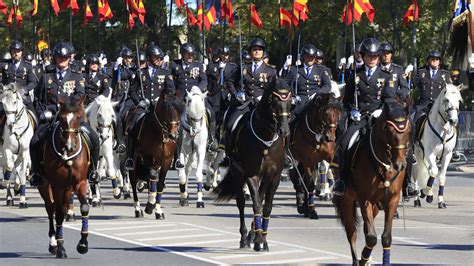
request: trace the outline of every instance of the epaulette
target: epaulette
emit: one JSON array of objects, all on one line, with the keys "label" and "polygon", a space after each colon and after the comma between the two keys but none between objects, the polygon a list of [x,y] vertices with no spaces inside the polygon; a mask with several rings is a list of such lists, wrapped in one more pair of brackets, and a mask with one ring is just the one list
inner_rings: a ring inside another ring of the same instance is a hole
[{"label": "epaulette", "polygon": [[237,64],[233,62],[228,62],[227,64],[234,66],[237,66]]},{"label": "epaulette", "polygon": [[392,66],[395,68],[398,68],[403,70],[403,67],[400,65],[393,63],[392,62]]}]

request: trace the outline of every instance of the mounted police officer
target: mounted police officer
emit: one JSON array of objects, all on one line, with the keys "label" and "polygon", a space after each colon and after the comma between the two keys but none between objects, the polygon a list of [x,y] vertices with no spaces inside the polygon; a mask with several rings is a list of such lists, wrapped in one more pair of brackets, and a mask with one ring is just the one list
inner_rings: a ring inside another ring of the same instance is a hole
[{"label": "mounted police officer", "polygon": [[[70,45],[63,43],[59,43],[54,47],[53,54],[53,61],[55,67],[47,71],[41,78],[35,91],[35,100],[34,104],[37,114],[40,118],[40,124],[33,137],[31,144],[30,153],[32,161],[32,173],[31,184],[35,186],[39,185],[43,182],[40,174],[40,162],[43,160],[42,155],[41,145],[46,139],[49,134],[51,127],[55,124],[54,119],[58,111],[58,99],[59,95],[65,95],[78,98],[84,96],[85,92],[84,88],[85,82],[82,74],[70,67],[71,55]],[[88,139],[92,162],[89,177],[89,181],[93,183],[98,182],[98,177],[96,169],[99,158],[99,137],[91,128],[87,122],[83,121],[81,124],[81,130]],[[52,125],[47,124],[53,120]]]},{"label": "mounted police officer", "polygon": [[[208,103],[216,114],[216,121],[221,123],[223,114],[227,108],[230,98],[235,97],[236,91],[234,83],[239,79],[239,73],[237,65],[230,61],[230,48],[226,45],[221,49],[215,49],[218,51],[213,58],[214,62],[210,64],[207,69],[208,82],[208,90],[209,92],[206,98]],[[211,136],[213,144],[216,144],[210,149],[215,150],[218,142],[214,141],[215,136]]]},{"label": "mounted police officer", "polygon": [[134,163],[133,159],[134,149],[133,141],[135,141],[136,136],[132,136],[133,129],[137,122],[146,112],[154,110],[155,105],[163,90],[166,94],[166,97],[174,98],[176,93],[173,78],[170,71],[167,69],[162,68],[163,61],[165,54],[157,45],[149,45],[146,50],[147,66],[142,69],[138,69],[135,74],[135,77],[130,88],[130,94],[133,102],[136,106],[133,113],[129,114],[128,125],[128,157],[125,163],[125,167],[128,169],[134,169]]},{"label": "mounted police officer", "polygon": [[[204,64],[194,61],[195,47],[190,43],[183,43],[180,48],[181,59],[171,62],[170,68],[175,84],[177,101],[183,101],[187,91],[190,91],[193,86],[198,86],[201,90],[203,92],[207,91],[208,82],[206,76]],[[206,106],[209,116],[209,124],[215,124],[215,115],[207,102]],[[176,159],[175,168],[183,168],[184,166],[175,155]],[[179,154],[181,147],[181,136],[178,142],[178,147],[175,154]],[[210,134],[215,136],[215,125],[214,128],[209,128]]]},{"label": "mounted police officer", "polygon": [[86,96],[85,105],[87,106],[96,99],[99,95],[103,95],[107,97],[110,93],[110,87],[109,82],[106,76],[100,72],[99,66],[100,62],[99,58],[96,54],[92,54],[87,57],[86,62],[86,71],[84,75],[85,79],[85,92]]},{"label": "mounted police officer", "polygon": [[122,110],[127,110],[133,107],[133,103],[130,99],[129,91],[131,82],[135,79],[135,74],[133,68],[133,53],[131,49],[124,47],[119,53],[119,54],[114,65],[108,69],[108,74],[112,79],[111,85],[113,89],[112,94],[112,100],[117,101],[122,101],[121,106]]},{"label": "mounted police officer", "polygon": [[[378,117],[381,113],[381,108],[387,99],[395,98],[396,90],[392,77],[388,71],[379,67],[379,58],[381,53],[380,44],[375,38],[368,38],[363,40],[360,47],[360,51],[364,64],[356,70],[355,78],[349,78],[354,81],[348,84],[343,102],[345,110],[350,111],[350,119],[348,127],[346,131],[342,136],[339,142],[339,146],[336,152],[334,160],[331,166],[337,179],[333,189],[335,198],[342,196],[345,190],[344,178],[349,164],[348,151],[349,142],[353,138],[355,134],[363,135],[368,123],[370,117]],[[400,96],[404,98],[408,96],[406,92],[400,91]]]},{"label": "mounted police officer", "polygon": [[328,70],[325,66],[315,63],[317,62],[318,50],[313,44],[306,44],[302,49],[301,55],[303,60],[303,65],[296,67],[291,67],[287,75],[286,79],[293,91],[294,101],[296,106],[293,112],[295,116],[301,112],[307,103],[309,98],[316,94],[323,94],[331,92],[331,79]]},{"label": "mounted police officer", "polygon": [[408,83],[405,77],[405,73],[403,67],[392,62],[392,59],[394,51],[393,46],[388,43],[383,43],[380,45],[381,51],[381,60],[380,67],[390,73],[395,86],[396,90],[404,90],[408,94],[409,92]]},{"label": "mounted police officer", "polygon": [[[415,111],[414,126],[410,136],[410,142],[413,146],[416,136],[416,130],[422,121],[424,117],[426,117],[430,110],[434,102],[442,90],[446,88],[446,84],[451,84],[450,72],[440,68],[442,56],[439,51],[431,51],[427,58],[427,65],[423,68],[418,69],[413,82],[416,98],[415,99]],[[417,163],[413,155],[413,150],[411,156],[407,156],[414,161],[412,163],[410,159],[408,162],[404,185],[405,193],[409,196],[416,196],[418,193],[414,182],[412,179],[411,165]]]}]

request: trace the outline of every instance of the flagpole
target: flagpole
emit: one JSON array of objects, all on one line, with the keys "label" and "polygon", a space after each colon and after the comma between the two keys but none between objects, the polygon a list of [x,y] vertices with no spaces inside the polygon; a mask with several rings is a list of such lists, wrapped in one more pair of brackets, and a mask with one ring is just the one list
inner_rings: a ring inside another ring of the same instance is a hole
[{"label": "flagpole", "polygon": [[[172,16],[173,0],[170,0],[169,18],[168,28],[167,41],[167,50],[169,53],[170,49],[170,40],[171,30]],[[165,4],[166,6],[166,2],[165,0]]]},{"label": "flagpole", "polygon": [[[295,0],[293,0],[291,15],[290,20],[291,18],[291,27],[289,28],[293,29],[294,24],[293,22],[293,18],[292,18],[294,15],[294,8]],[[289,40],[290,40],[289,43],[289,54],[292,54],[292,48],[293,40],[292,42],[290,37]],[[298,58],[298,55],[297,56]]]},{"label": "flagpole", "polygon": [[[354,76],[354,78],[351,78],[351,82],[354,82],[355,84],[356,67],[355,56],[356,49],[355,32],[355,19],[354,21],[355,15],[355,0],[352,0],[352,35],[353,51],[354,61],[352,67],[352,73]],[[357,86],[354,86],[354,93],[355,105],[355,109],[358,110],[358,97]]]},{"label": "flagpole", "polygon": [[69,29],[70,33],[69,40],[72,45],[73,40],[72,42],[72,21],[73,21],[72,17],[73,13],[72,8],[70,8],[69,21]]},{"label": "flagpole", "polygon": [[[224,16],[222,15],[223,9],[222,7],[221,10],[221,15],[222,31],[222,40],[221,44],[222,50],[223,50],[225,43],[225,39],[226,25],[225,21],[226,19],[224,14]],[[225,0],[224,5],[224,9],[227,9],[227,0]]]},{"label": "flagpole", "polygon": [[18,4],[18,0],[13,0],[13,17],[12,15],[13,24],[15,32],[15,40],[18,40],[18,33],[17,24],[18,26],[17,19],[17,14]]},{"label": "flagpole", "polygon": [[[202,56],[203,62],[204,64],[205,54],[206,45],[205,42],[205,38],[204,21],[204,16],[205,6],[204,8],[205,1],[203,0],[201,0],[202,10],[201,19],[202,17],[202,25],[201,29],[202,47]],[[211,25],[210,26],[211,28]]]},{"label": "flagpole", "polygon": [[33,27],[32,31],[33,35],[33,50],[34,58],[37,59],[37,54],[36,37],[36,14],[32,19],[33,23]]},{"label": "flagpole", "polygon": [[50,37],[51,35],[51,24],[52,10],[52,6],[50,2],[50,6],[48,18],[48,45],[51,45]]},{"label": "flagpole", "polygon": [[248,24],[249,22],[248,29],[248,39],[250,42],[251,34],[251,8],[252,0],[249,0],[249,17]]},{"label": "flagpole", "polygon": [[[87,25],[83,25],[83,52],[85,55],[86,51],[86,33]],[[84,1],[84,18],[85,18],[87,10],[86,11],[87,7],[87,1]]]},{"label": "flagpole", "polygon": [[97,11],[98,17],[97,15],[98,31],[98,51],[102,50],[101,49],[101,23],[100,18],[99,1],[101,0],[97,0]]},{"label": "flagpole", "polygon": [[[414,18],[414,20],[412,23],[412,35],[413,53],[413,66],[416,71],[417,67],[417,63],[416,50],[416,45],[417,41],[416,36],[417,28],[417,24]],[[415,13],[413,14],[417,14],[418,10],[418,6],[416,2],[415,9]],[[415,15],[414,16],[415,18]]]},{"label": "flagpole", "polygon": [[[279,25],[279,30],[280,40],[281,40],[285,39],[282,37],[284,37],[282,33],[281,16],[280,12],[281,6],[281,0],[278,0],[278,11],[279,17],[278,15],[279,19],[278,17]],[[281,57],[280,58],[280,65],[281,67],[284,63],[285,62],[285,58]]]}]

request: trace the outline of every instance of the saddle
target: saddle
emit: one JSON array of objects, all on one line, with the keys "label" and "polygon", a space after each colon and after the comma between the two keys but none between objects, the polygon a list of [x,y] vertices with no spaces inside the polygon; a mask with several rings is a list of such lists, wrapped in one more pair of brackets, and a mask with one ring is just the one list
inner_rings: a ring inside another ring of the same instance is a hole
[{"label": "saddle", "polygon": [[428,121],[428,116],[425,114],[424,113],[416,122],[416,129],[415,133],[416,133],[415,137],[415,141],[418,142],[420,141],[424,132],[426,122]]},{"label": "saddle", "polygon": [[30,110],[27,110],[28,117],[31,124],[34,130],[36,130],[36,129],[39,124],[36,114]]}]

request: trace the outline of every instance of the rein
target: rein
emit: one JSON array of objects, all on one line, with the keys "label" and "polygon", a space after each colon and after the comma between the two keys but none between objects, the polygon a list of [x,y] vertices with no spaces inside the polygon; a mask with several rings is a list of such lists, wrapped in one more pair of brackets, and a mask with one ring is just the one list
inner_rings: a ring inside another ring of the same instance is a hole
[{"label": "rein", "polygon": [[[444,139],[438,131],[436,130],[428,116],[428,124],[430,128],[435,135],[440,141],[442,145],[442,152],[440,158],[444,157],[445,147],[446,143],[450,142],[457,134],[457,131],[455,126],[454,129],[452,136],[447,139]],[[439,111],[438,112],[439,116],[441,117],[445,124],[448,123]]]},{"label": "rein", "polygon": [[[10,130],[12,134],[14,134],[18,143],[18,145],[17,150],[15,154],[18,154],[20,150],[20,140],[30,127],[30,122],[27,116],[27,122],[25,128],[18,135],[18,133],[14,131],[14,126],[12,125]],[[25,107],[23,106],[20,110],[19,112],[15,111],[8,111],[4,110],[5,114],[15,114],[15,118],[14,123],[15,124],[22,118],[25,113]],[[16,128],[19,129],[24,126],[22,124],[21,127]]]},{"label": "rein", "polygon": [[[80,155],[83,149],[82,139],[79,135],[79,147],[78,151],[70,156],[67,155],[67,151],[66,153],[63,148],[64,153],[62,155],[58,150],[56,144],[55,138],[58,127],[59,128],[63,131],[67,132],[68,133],[72,133],[79,134],[81,130],[77,129],[70,129],[70,128],[63,130],[58,123],[54,128],[52,136],[52,142],[53,150],[62,160],[66,161],[71,161],[75,159]],[[69,162],[68,163],[69,166]]]},{"label": "rein", "polygon": [[[165,125],[165,123],[162,123],[158,117],[156,113],[156,110],[153,110],[153,113],[154,117],[158,124],[161,128],[163,136],[163,141],[164,143],[169,142],[170,139],[167,137],[168,129]],[[171,125],[179,125],[179,121],[172,121],[167,124]]]},{"label": "rein", "polygon": [[273,144],[279,137],[278,133],[274,133],[273,139],[268,141],[266,141],[259,137],[255,131],[253,125],[253,116],[255,112],[256,109],[254,109],[251,114],[249,122],[252,133],[256,138],[266,146],[269,147],[271,147]]}]

